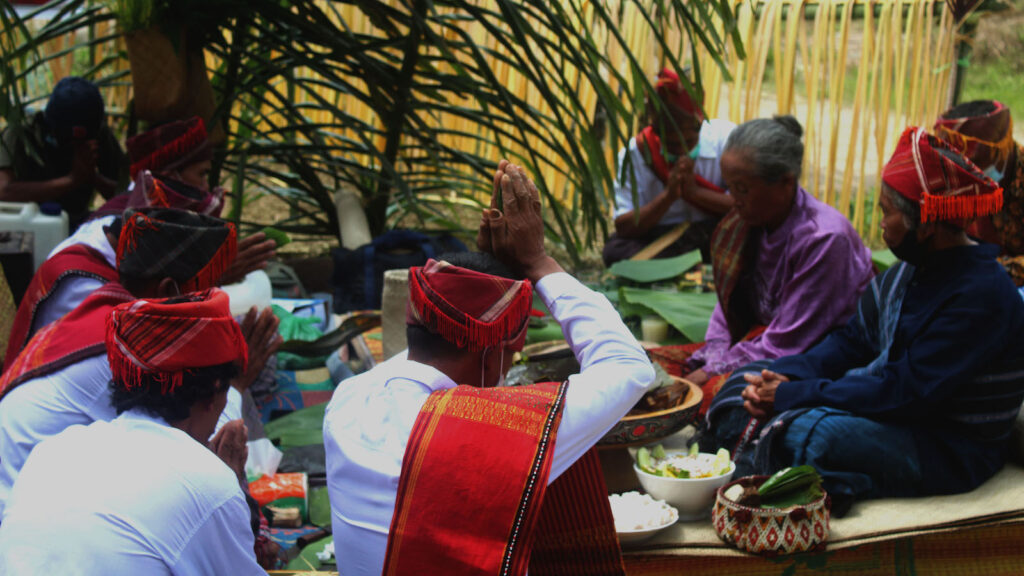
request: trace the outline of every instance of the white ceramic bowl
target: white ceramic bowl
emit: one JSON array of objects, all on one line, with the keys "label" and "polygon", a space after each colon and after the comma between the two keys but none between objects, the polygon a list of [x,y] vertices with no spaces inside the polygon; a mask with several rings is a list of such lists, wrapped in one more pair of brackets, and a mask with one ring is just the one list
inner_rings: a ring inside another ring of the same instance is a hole
[{"label": "white ceramic bowl", "polygon": [[661,526],[657,527],[637,530],[625,531],[617,531],[620,544],[625,545],[637,544],[645,541],[652,537],[659,532],[678,522],[678,515],[675,515],[671,521]]},{"label": "white ceramic bowl", "polygon": [[[718,489],[730,481],[735,470],[735,463],[731,463],[729,471],[725,474],[708,478],[685,479],[657,476],[643,471],[634,462],[634,469],[645,492],[656,499],[664,500],[668,504],[678,509],[680,520],[685,521],[696,520],[709,517]],[[676,452],[668,451],[670,456]]]}]

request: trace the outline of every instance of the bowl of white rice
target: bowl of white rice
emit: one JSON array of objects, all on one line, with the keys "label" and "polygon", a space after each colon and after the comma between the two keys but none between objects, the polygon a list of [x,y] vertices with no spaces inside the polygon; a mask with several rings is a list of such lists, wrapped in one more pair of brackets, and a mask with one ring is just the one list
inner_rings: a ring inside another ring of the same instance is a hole
[{"label": "bowl of white rice", "polygon": [[689,478],[680,478],[657,475],[646,472],[634,463],[634,469],[641,485],[646,493],[657,499],[662,499],[668,504],[677,508],[680,520],[689,521],[709,517],[715,500],[716,491],[731,480],[736,465],[730,462],[727,471],[715,474],[714,465],[716,455],[704,453],[690,454],[686,452],[667,451],[666,457],[658,462],[667,462],[677,469],[687,471]]},{"label": "bowl of white rice", "polygon": [[609,496],[609,500],[615,523],[616,530],[621,544],[628,544],[642,542],[676,522],[679,517],[677,510],[662,500],[656,500],[649,495],[632,491],[621,494],[613,494]]}]

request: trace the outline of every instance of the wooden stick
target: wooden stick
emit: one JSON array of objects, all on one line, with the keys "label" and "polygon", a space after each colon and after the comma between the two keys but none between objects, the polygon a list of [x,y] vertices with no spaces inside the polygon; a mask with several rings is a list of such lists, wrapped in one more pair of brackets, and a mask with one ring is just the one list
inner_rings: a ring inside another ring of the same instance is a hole
[{"label": "wooden stick", "polygon": [[653,258],[663,250],[680,238],[690,225],[687,221],[676,226],[654,241],[631,258],[631,260],[649,260]]}]

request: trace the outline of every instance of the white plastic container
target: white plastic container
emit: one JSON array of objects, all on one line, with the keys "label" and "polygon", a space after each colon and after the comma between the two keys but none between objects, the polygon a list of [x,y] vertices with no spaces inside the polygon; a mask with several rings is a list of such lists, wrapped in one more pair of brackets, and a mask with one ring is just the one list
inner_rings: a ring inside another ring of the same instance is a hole
[{"label": "white plastic container", "polygon": [[371,242],[373,238],[370,232],[368,221],[363,207],[358,195],[350,190],[339,189],[335,193],[334,197],[339,225],[342,247],[350,249],[355,249]]},{"label": "white plastic container", "polygon": [[37,203],[0,202],[0,231],[28,231],[34,233],[33,253],[34,269],[38,269],[41,264],[45,261],[50,251],[68,236],[69,222],[67,212],[61,211],[59,215],[50,215],[42,213]]},{"label": "white plastic container", "polygon": [[234,316],[244,315],[254,306],[261,310],[271,305],[272,291],[272,285],[268,275],[262,270],[256,270],[246,275],[242,282],[221,287],[229,297],[230,312]]}]

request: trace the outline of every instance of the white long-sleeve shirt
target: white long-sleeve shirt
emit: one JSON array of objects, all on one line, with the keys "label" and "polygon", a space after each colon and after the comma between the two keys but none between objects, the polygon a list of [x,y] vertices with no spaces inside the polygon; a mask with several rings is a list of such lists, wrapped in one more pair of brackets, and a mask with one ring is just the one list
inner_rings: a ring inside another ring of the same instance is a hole
[{"label": "white long-sleeve shirt", "polygon": [[[18,475],[30,453],[39,443],[74,425],[88,425],[95,421],[111,421],[117,416],[112,404],[109,384],[111,373],[107,356],[100,354],[83,360],[45,376],[25,382],[7,394],[0,402],[0,519],[3,518],[6,501]],[[229,388],[227,403],[216,428],[231,420],[241,418],[242,395],[233,388]]]},{"label": "white long-sleeve shirt", "polygon": [[256,563],[250,513],[236,476],[216,455],[182,431],[140,411],[131,410],[109,422],[97,422],[87,426],[75,426],[39,445],[29,458],[14,489],[0,528],[0,574],[35,575],[161,575],[266,574]]},{"label": "white long-sleeve shirt", "polygon": [[[388,533],[394,511],[401,466],[409,436],[422,405],[432,392],[456,387],[456,383],[435,368],[409,360],[400,355],[363,374],[344,381],[335,392],[326,412],[324,427],[328,484],[336,555],[340,574],[379,575],[383,569]],[[636,403],[655,378],[649,359],[608,301],[563,272],[543,277],[535,287],[559,325],[581,365],[581,372],[570,377],[561,422],[558,429],[549,481],[553,481],[600,439]]]},{"label": "white long-sleeve shirt", "polygon": [[[104,281],[89,277],[77,275],[64,277],[55,287],[49,297],[38,305],[28,337],[30,337],[44,327],[59,319],[75,308],[87,297],[103,285]],[[103,229],[111,224],[116,217],[107,216],[84,223],[69,237],[56,246],[49,254],[48,258],[73,245],[81,244],[90,247],[104,257],[110,267],[116,269],[116,253]]]},{"label": "white long-sleeve shirt", "polygon": [[[622,172],[626,154],[629,153],[635,179],[638,203],[634,204],[632,196],[633,182],[628,173],[620,174],[615,183],[615,218],[648,204],[665,189],[665,185],[646,163],[633,137],[628,147],[620,150],[617,164]],[[726,120],[718,119],[710,119],[702,124],[699,134],[699,150],[694,165],[694,172],[717,186],[725,188],[719,161],[729,135],[736,125]],[[677,224],[683,222],[697,222],[709,219],[710,215],[681,199],[673,203],[660,220],[659,225]]]}]

